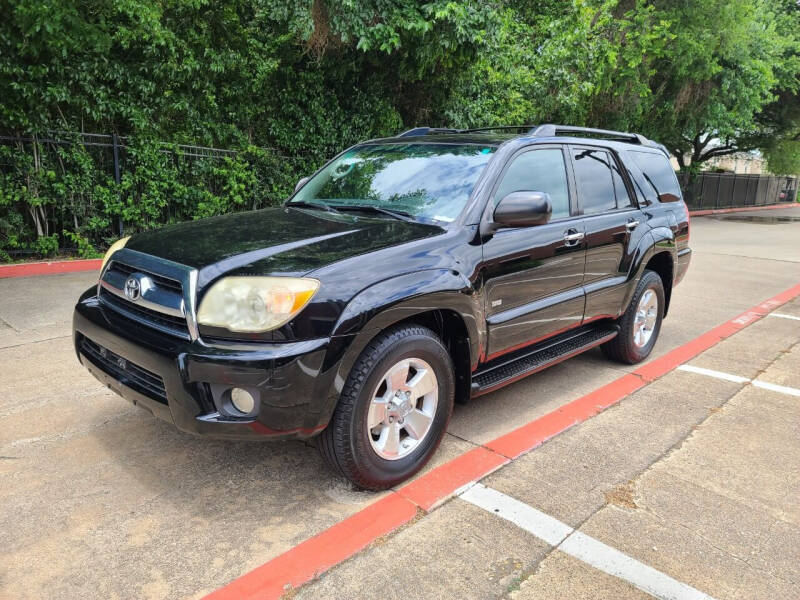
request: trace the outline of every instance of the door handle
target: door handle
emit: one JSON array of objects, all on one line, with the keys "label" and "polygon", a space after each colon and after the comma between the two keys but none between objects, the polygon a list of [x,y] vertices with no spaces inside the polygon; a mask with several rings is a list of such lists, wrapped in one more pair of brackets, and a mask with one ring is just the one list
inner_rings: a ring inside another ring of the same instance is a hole
[{"label": "door handle", "polygon": [[625,228],[629,231],[631,231],[637,227],[640,223],[638,220],[632,220],[627,222]]},{"label": "door handle", "polygon": [[576,245],[580,240],[584,239],[585,235],[583,232],[579,232],[572,230],[565,232],[564,239],[566,241],[568,246]]}]

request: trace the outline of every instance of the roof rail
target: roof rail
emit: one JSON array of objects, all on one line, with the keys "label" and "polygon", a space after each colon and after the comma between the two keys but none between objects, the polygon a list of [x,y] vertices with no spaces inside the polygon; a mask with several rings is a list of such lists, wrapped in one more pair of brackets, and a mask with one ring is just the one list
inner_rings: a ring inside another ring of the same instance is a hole
[{"label": "roof rail", "polygon": [[528,131],[535,126],[531,125],[517,125],[513,126],[496,126],[475,128],[465,129],[460,132],[467,133],[472,133],[486,131],[518,130]]},{"label": "roof rail", "polygon": [[433,128],[424,126],[422,127],[418,127],[411,129],[399,134],[397,137],[405,137],[424,136],[429,134],[442,133],[462,133],[464,130],[447,128]]},{"label": "roof rail", "polygon": [[560,133],[574,133],[593,134],[599,137],[622,139],[643,145],[650,145],[650,141],[645,137],[640,134],[635,133],[575,126],[548,124],[543,124],[529,130],[531,137],[554,137]]},{"label": "roof rail", "polygon": [[518,130],[525,132],[529,131],[534,126],[530,125],[517,125],[513,126],[492,126],[466,129],[446,128],[439,128],[423,126],[414,128],[401,133],[396,137],[403,137],[422,136],[430,134],[443,133],[461,134],[462,133],[474,133],[486,131]]}]

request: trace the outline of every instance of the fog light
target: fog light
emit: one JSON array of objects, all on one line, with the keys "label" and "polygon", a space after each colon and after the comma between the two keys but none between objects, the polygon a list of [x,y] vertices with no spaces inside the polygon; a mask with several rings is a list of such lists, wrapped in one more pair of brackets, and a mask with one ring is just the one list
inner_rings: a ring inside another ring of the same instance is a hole
[{"label": "fog light", "polygon": [[255,400],[252,394],[246,390],[241,388],[233,388],[231,392],[231,403],[237,410],[245,414],[249,414],[252,413],[255,407]]}]

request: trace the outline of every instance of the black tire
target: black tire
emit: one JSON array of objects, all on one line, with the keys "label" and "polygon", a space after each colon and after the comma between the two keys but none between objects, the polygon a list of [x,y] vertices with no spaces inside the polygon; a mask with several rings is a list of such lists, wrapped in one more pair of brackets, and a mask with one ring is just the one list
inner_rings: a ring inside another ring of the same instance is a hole
[{"label": "black tire", "polygon": [[[638,284],[627,309],[618,322],[620,329],[618,336],[601,346],[602,350],[606,356],[616,361],[628,364],[634,364],[645,360],[651,352],[658,338],[662,322],[665,303],[665,295],[662,279],[655,271],[645,270]],[[634,327],[636,314],[641,298],[649,289],[655,293],[658,302],[656,322],[649,340],[646,344],[639,346],[634,342]]]},{"label": "black tire", "polygon": [[[455,382],[451,357],[437,336],[430,329],[416,325],[407,325],[386,331],[370,342],[353,365],[330,422],[317,439],[317,446],[324,459],[334,470],[362,488],[372,490],[384,490],[404,481],[419,471],[436,451],[446,430],[453,408]],[[397,363],[409,357],[424,360],[433,369],[438,385],[438,401],[429,431],[407,456],[393,460],[384,459],[373,449],[367,424],[368,411],[374,390],[380,385],[387,370]]]}]

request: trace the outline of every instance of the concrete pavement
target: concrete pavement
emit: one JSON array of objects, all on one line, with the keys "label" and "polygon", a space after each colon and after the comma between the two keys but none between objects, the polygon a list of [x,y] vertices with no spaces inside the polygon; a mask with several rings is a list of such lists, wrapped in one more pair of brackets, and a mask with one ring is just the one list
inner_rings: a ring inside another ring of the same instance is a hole
[{"label": "concrete pavement", "polygon": [[[674,371],[587,422],[568,431],[481,481],[481,485],[513,498],[687,586],[715,598],[800,598],[800,506],[800,398],[685,371]],[[520,600],[552,598],[651,598],[624,578],[612,576],[515,525],[459,498],[450,502],[384,542],[368,549],[300,590],[298,598],[367,598],[378,588],[384,598],[506,597]],[[800,370],[800,328],[794,330],[794,342],[779,341],[780,319],[764,319],[713,348],[724,353],[727,344],[744,342],[773,358],[758,374],[759,381],[786,383],[788,372],[795,381]],[[800,311],[800,301],[795,301],[787,310]],[[396,557],[402,557],[402,567],[395,567]],[[703,355],[689,364],[705,362]]]},{"label": "concrete pavement", "polygon": [[[181,434],[108,392],[77,364],[68,334],[72,303],[97,274],[78,273],[0,280],[0,534],[0,598],[173,598],[202,596],[372,503],[382,495],[356,491],[328,471],[314,450],[300,443],[254,444],[206,441]],[[785,503],[796,492],[791,475],[769,458],[783,450],[786,464],[798,464],[782,420],[796,428],[800,420],[786,400],[763,400],[764,390],[677,371],[624,400],[622,404],[545,444],[484,481],[574,527],[590,527],[589,534],[707,593],[723,598],[798,584],[790,569],[748,559],[734,579],[728,574],[730,555],[742,559],[742,547],[727,547],[718,539],[679,552],[678,526],[671,521],[676,509],[694,511],[699,538],[708,538],[716,520],[740,523],[742,513],[757,515],[751,529],[767,556],[798,547],[792,507]],[[561,589],[591,597],[639,597],[637,589],[549,546],[523,530],[456,499],[329,573],[300,593],[317,597],[371,597],[395,578],[407,582],[410,597],[491,597],[515,593],[537,598]],[[800,281],[800,222],[726,220],[723,216],[693,219],[691,238],[695,258],[686,279],[676,290],[656,351],[659,355]],[[617,378],[626,370],[593,351],[455,410],[449,433],[431,468]],[[795,386],[798,321],[768,317],[698,357],[692,364],[750,378],[763,371],[781,385]],[[775,443],[765,455],[731,452],[751,436],[776,429]],[[707,427],[714,432],[682,462],[670,459]],[[699,553],[714,557],[718,570],[703,569]],[[366,564],[383,547],[399,552]],[[744,425],[719,421],[731,411]],[[711,460],[730,453],[731,465]],[[753,406],[770,408],[769,414],[753,413]],[[726,474],[720,481],[710,471],[720,469]],[[780,312],[800,311],[795,303]]]}]

